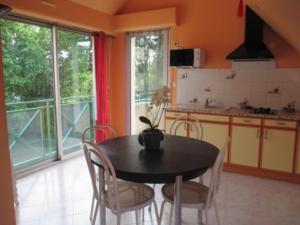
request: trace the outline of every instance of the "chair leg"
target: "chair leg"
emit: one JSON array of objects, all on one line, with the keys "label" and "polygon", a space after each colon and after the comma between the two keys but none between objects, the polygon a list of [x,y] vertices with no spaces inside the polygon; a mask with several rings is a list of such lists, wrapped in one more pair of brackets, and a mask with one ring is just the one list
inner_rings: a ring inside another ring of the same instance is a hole
[{"label": "chair leg", "polygon": [[117,217],[117,225],[121,225],[121,214],[118,214]]},{"label": "chair leg", "polygon": [[92,225],[95,225],[96,219],[97,217],[100,204],[99,201],[97,201],[96,206],[94,212],[93,218],[91,222],[92,222]]},{"label": "chair leg", "polygon": [[[151,213],[151,203],[148,208],[149,213]],[[157,185],[153,184],[152,187],[155,192],[155,186]]]},{"label": "chair leg", "polygon": [[169,225],[173,224],[172,223],[173,214],[174,204],[171,204],[170,214],[169,221]]},{"label": "chair leg", "polygon": [[220,225],[220,219],[218,210],[216,201],[215,198],[213,202],[214,206],[217,220],[217,224]]},{"label": "chair leg", "polygon": [[142,210],[142,220],[144,223],[145,219],[145,216],[144,207]]},{"label": "chair leg", "polygon": [[140,224],[139,223],[139,214],[138,216],[139,211],[137,210],[135,210],[135,213],[136,225]]},{"label": "chair leg", "polygon": [[205,224],[208,225],[209,224],[208,213],[208,209],[204,209],[205,213]]},{"label": "chair leg", "polygon": [[198,213],[198,225],[202,225],[203,223],[203,213],[202,209],[197,209]]},{"label": "chair leg", "polygon": [[163,215],[164,206],[166,202],[165,200],[164,200],[161,205],[159,217],[159,225],[161,223]]},{"label": "chair leg", "polygon": [[155,212],[156,217],[158,225],[162,224],[161,223],[161,219],[159,215],[158,209],[156,201],[154,201],[153,204],[154,204]]},{"label": "chair leg", "polygon": [[94,209],[95,200],[95,196],[93,192],[92,201],[90,213],[90,220],[92,221]]}]

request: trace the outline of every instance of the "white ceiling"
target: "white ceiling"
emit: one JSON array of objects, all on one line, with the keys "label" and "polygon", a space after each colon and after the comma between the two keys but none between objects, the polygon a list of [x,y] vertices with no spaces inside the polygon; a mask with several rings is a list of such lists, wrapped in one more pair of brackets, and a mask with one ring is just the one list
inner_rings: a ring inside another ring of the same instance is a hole
[{"label": "white ceiling", "polygon": [[114,15],[124,4],[127,0],[69,0],[71,1],[89,8],[95,9],[96,10],[110,15]]}]

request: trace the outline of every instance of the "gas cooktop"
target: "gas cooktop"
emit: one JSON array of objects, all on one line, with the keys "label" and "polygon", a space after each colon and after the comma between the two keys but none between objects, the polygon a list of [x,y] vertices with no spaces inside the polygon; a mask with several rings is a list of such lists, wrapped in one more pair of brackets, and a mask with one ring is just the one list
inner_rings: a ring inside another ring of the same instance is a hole
[{"label": "gas cooktop", "polygon": [[259,108],[252,107],[249,111],[250,113],[257,114],[261,114],[272,115],[276,115],[277,113],[278,112],[274,109],[269,108],[257,107]]}]

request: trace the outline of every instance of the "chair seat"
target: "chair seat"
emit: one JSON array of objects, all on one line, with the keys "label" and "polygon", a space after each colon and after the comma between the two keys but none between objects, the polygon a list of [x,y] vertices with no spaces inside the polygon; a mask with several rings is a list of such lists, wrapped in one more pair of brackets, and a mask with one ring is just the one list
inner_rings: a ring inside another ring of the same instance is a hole
[{"label": "chair seat", "polygon": [[[195,205],[199,205],[199,207],[205,203],[207,199],[209,188],[206,186],[202,184],[192,181],[187,181],[182,183],[182,201],[181,203],[183,207],[187,207],[192,206],[190,207],[195,207]],[[174,184],[165,184],[162,188],[162,193],[163,195],[166,200],[172,203],[174,202]]]},{"label": "chair seat", "polygon": [[[154,190],[150,187],[146,185],[141,183],[136,183],[123,181],[119,181],[117,182],[118,194],[119,198],[120,210],[123,212],[139,209],[148,205],[152,203],[154,199]],[[105,197],[106,205],[109,209],[108,199],[108,195],[106,192]],[[112,206],[116,208],[116,205]]]}]

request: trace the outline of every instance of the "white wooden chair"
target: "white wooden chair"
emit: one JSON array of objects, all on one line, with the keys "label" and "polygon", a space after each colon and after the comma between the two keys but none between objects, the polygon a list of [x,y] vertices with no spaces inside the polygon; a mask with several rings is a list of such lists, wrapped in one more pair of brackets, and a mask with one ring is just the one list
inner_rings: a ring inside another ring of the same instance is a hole
[{"label": "white wooden chair", "polygon": [[[97,144],[96,142],[97,142],[96,138],[97,134],[101,133],[104,134],[105,139],[110,138],[116,137],[117,135],[117,134],[114,128],[108,125],[96,125],[98,126],[94,126],[86,128],[83,132],[81,136],[82,145],[84,145],[84,142],[87,141]],[[90,213],[90,219],[92,222],[94,212],[95,202],[95,194],[93,193],[91,206]]]},{"label": "white wooden chair", "polygon": [[96,143],[96,138],[97,132],[100,133],[104,134],[105,138],[105,139],[112,138],[117,136],[117,134],[114,128],[108,125],[97,125],[95,126],[89,127],[84,130],[81,136],[82,143],[86,140],[91,141],[94,143]]},{"label": "white wooden chair", "polygon": [[[220,220],[217,207],[215,196],[219,188],[220,184],[220,179],[223,167],[223,159],[226,151],[227,151],[230,140],[229,138],[219,152],[216,160],[213,167],[209,186],[206,186],[200,183],[193,181],[189,181],[183,182],[182,187],[182,201],[181,206],[184,208],[195,208],[199,210],[204,210],[205,218],[206,225],[209,224],[208,211],[211,207],[214,207],[216,213],[217,221],[218,225],[220,225]],[[164,200],[162,204],[160,214],[160,218],[162,218],[163,211],[165,203],[168,202],[171,204],[170,220],[170,224],[171,222],[173,212],[174,200],[174,184],[165,184],[161,189]]]},{"label": "white wooden chair", "polygon": [[198,119],[190,115],[187,117],[185,116],[179,117],[176,119],[175,119],[170,128],[170,131],[169,131],[171,135],[177,135],[178,131],[178,129],[182,127],[183,126],[185,126],[190,125],[188,126],[196,132],[196,137],[194,138],[202,140],[203,136],[203,128],[201,124]]},{"label": "white wooden chair", "polygon": [[[110,209],[113,214],[117,215],[117,224],[120,225],[121,223],[121,214],[131,211],[136,211],[136,221],[138,224],[138,219],[137,212],[147,206],[149,206],[153,203],[155,207],[155,211],[158,223],[160,222],[158,212],[157,205],[154,198],[154,190],[150,187],[144,184],[140,183],[129,182],[121,181],[122,182],[117,181],[115,171],[109,159],[106,155],[98,146],[91,142],[85,141],[84,144],[84,151],[92,182],[96,204],[94,215],[92,220],[92,224],[95,224],[97,214],[100,204],[104,204],[106,208]],[[100,189],[99,185],[97,185],[97,178],[101,173],[96,171],[97,166],[93,164],[91,159],[92,155],[98,159],[101,163],[104,173],[104,189]]]}]

